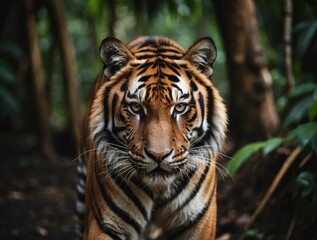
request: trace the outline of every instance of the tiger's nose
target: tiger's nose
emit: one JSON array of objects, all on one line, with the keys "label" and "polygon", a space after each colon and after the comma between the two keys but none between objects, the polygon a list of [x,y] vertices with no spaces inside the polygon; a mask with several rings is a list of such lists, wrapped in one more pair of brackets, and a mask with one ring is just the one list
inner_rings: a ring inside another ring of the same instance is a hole
[{"label": "tiger's nose", "polygon": [[172,148],[170,151],[156,152],[152,150],[146,149],[148,148],[144,148],[144,151],[147,156],[156,162],[159,163],[163,161],[172,154],[173,150]]}]

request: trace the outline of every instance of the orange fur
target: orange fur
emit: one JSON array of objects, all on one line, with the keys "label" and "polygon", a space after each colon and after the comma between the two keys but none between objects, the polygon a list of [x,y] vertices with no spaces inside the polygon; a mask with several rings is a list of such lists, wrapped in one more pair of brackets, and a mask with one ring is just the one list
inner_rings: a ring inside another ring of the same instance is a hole
[{"label": "orange fur", "polygon": [[216,56],[216,49],[211,39],[205,38],[198,41],[186,52],[177,43],[162,37],[142,37],[131,42],[127,47],[117,39],[109,38],[104,40],[100,49],[100,55],[104,65],[104,72],[100,74],[91,92],[83,125],[81,145],[82,158],[79,169],[80,176],[85,177],[78,185],[79,197],[85,197],[85,208],[84,239],[147,239],[151,238],[184,239],[215,239],[217,210],[216,197],[216,159],[225,138],[227,117],[225,108],[218,92],[209,79],[212,73],[212,64]]}]

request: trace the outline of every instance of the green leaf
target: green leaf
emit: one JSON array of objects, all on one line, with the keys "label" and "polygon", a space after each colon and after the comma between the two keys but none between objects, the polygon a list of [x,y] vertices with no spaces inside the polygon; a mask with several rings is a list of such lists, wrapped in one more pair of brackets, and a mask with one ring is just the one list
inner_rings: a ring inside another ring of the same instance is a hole
[{"label": "green leaf", "polygon": [[13,84],[16,79],[16,75],[11,66],[10,66],[4,61],[0,59],[0,80],[4,81],[8,84]]},{"label": "green leaf", "polygon": [[1,105],[0,110],[0,115],[6,116],[7,115],[11,116],[18,113],[19,111],[19,106],[16,98],[10,92],[3,88],[0,88],[0,101]]},{"label": "green leaf", "polygon": [[252,230],[248,230],[246,234],[248,240],[249,238],[252,239],[257,240],[261,240],[265,239],[265,235],[261,233],[258,233],[257,231],[250,229]]},{"label": "green leaf", "polygon": [[317,152],[317,133],[316,133],[312,136],[311,141],[311,147],[316,154]]},{"label": "green leaf", "polygon": [[312,122],[308,123],[300,125],[296,128],[290,132],[287,139],[291,139],[296,138],[301,146],[304,147],[308,144],[310,143],[315,144],[315,139],[317,136],[317,122]]},{"label": "green leaf", "polygon": [[310,184],[314,182],[314,178],[315,178],[313,174],[312,173],[308,171],[303,171],[305,172],[302,172],[298,175],[296,179],[296,183],[301,186],[305,186],[305,187],[310,185]]},{"label": "green leaf", "polygon": [[301,196],[304,197],[310,196],[315,197],[317,193],[317,185],[315,179],[315,174],[311,172],[307,171],[303,171],[305,172],[302,172],[297,176],[295,181],[297,185],[301,188]]},{"label": "green leaf", "polygon": [[239,150],[233,155],[232,160],[228,163],[227,168],[230,173],[230,174],[234,174],[249,157],[254,153],[260,149],[264,146],[265,142],[254,142],[256,143],[251,143],[246,145]]},{"label": "green leaf", "polygon": [[265,156],[272,152],[273,151],[281,145],[285,140],[284,138],[276,137],[277,138],[272,138],[266,141],[264,145],[262,150],[263,156]]},{"label": "green leaf", "polygon": [[307,112],[313,101],[313,97],[314,96],[310,95],[309,96],[305,98],[300,101],[294,106],[286,117],[282,125],[283,129],[293,123],[298,123],[302,118],[307,116]]},{"label": "green leaf", "polygon": [[317,85],[315,83],[309,82],[307,83],[305,83],[298,85],[290,95],[290,97],[294,98],[297,97],[298,97],[311,92],[316,90],[317,89]]},{"label": "green leaf", "polygon": [[308,116],[310,121],[314,120],[315,116],[316,118],[317,112],[317,101],[314,101],[312,105],[310,107],[308,111]]},{"label": "green leaf", "polygon": [[24,53],[21,47],[18,45],[14,43],[10,42],[0,42],[0,52],[4,52],[8,53],[16,59],[18,60],[22,58],[24,54]]},{"label": "green leaf", "polygon": [[301,22],[296,25],[293,29],[294,34],[296,32],[297,32],[305,30],[305,29],[309,28],[309,27],[311,24],[311,22],[307,21],[303,22]]},{"label": "green leaf", "polygon": [[306,52],[309,47],[311,42],[312,42],[314,35],[316,35],[317,33],[317,21],[313,21],[315,22],[312,22],[304,35],[302,39],[303,40],[299,42],[299,46],[300,54],[303,56]]},{"label": "green leaf", "polygon": [[277,99],[276,103],[276,107],[278,111],[279,112],[280,112],[286,107],[287,103],[287,97],[284,95]]},{"label": "green leaf", "polygon": [[317,101],[317,88],[316,88],[313,94],[313,100],[316,101]]}]

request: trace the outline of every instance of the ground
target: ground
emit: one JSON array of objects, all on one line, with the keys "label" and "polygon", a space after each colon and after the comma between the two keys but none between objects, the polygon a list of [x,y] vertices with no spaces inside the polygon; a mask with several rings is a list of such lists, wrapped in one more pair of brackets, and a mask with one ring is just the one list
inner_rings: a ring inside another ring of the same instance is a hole
[{"label": "ground", "polygon": [[[56,164],[48,163],[45,159],[30,155],[24,158],[20,155],[12,154],[1,159],[0,180],[0,239],[75,239],[74,229],[75,221],[74,209],[75,199],[75,187],[76,175],[75,171],[76,159],[68,158],[59,158]],[[270,181],[261,181],[260,186],[252,175],[252,170],[246,168],[236,176],[222,178],[219,173],[218,190],[218,229],[217,233],[218,239],[224,240],[229,239],[238,239],[246,223],[250,220],[250,216],[263,196],[264,192]],[[285,239],[292,218],[290,211],[279,210],[279,205],[273,204],[281,198],[278,194],[265,209],[263,216],[253,228],[254,232],[252,239]],[[261,232],[266,232],[265,238],[262,238]]]},{"label": "ground", "polygon": [[50,164],[41,159],[32,160],[31,158],[24,159],[18,158],[1,159],[0,182],[0,210],[1,214],[0,223],[0,239],[59,239],[75,239],[74,229],[75,219],[74,212],[75,194],[74,190],[76,176],[75,174],[74,161],[67,159],[62,159],[56,164]]}]

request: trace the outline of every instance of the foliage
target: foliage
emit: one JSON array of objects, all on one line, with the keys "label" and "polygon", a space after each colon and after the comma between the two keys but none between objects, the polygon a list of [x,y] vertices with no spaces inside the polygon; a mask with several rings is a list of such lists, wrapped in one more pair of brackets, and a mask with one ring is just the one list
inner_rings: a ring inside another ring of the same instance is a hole
[{"label": "foliage", "polygon": [[307,171],[303,171],[305,172],[302,172],[297,176],[296,181],[297,186],[299,187],[301,191],[301,195],[303,198],[310,197],[311,197],[314,203],[317,203],[317,183],[316,178],[314,173]]},{"label": "foliage", "polygon": [[[317,84],[310,82],[306,82],[308,83],[303,83],[298,86],[290,95],[290,100],[294,103],[291,109],[285,117],[283,121],[282,126],[284,128],[289,127],[292,123],[293,125],[300,122],[304,120],[303,117],[307,117],[310,121],[314,119],[316,115],[317,91]],[[305,114],[308,112],[308,115]]]},{"label": "foliage", "polygon": [[[317,13],[316,2],[306,1],[300,6],[298,2],[294,2],[294,26],[292,35],[293,39],[293,51],[294,73],[296,80],[296,87],[290,94],[286,94],[286,78],[283,71],[283,59],[279,56],[283,56],[283,42],[281,34],[276,34],[276,28],[266,29],[266,38],[270,39],[265,42],[269,45],[266,49],[269,56],[273,80],[274,92],[278,99],[276,105],[281,117],[281,128],[278,134],[270,139],[263,141],[248,143],[234,153],[232,159],[227,166],[229,172],[233,175],[245,164],[250,164],[249,159],[256,158],[260,161],[268,160],[268,156],[278,156],[278,154],[272,155],[282,146],[289,149],[290,153],[296,144],[301,148],[301,156],[306,156],[307,160],[302,159],[301,163],[308,160],[312,166],[316,167],[317,143],[317,70],[314,61],[317,55],[317,24],[316,19]],[[307,231],[312,226],[312,222],[316,222],[317,206],[317,176],[316,172],[308,170],[299,165],[288,177],[286,185],[294,187],[290,190],[293,197],[286,201],[291,201],[296,207],[293,214],[299,218],[298,223],[303,232]],[[269,22],[282,18],[282,2],[275,2],[267,3],[267,1],[257,0],[258,5],[270,4],[269,12],[265,11],[261,11],[262,23]],[[273,185],[278,176],[276,175],[272,184]],[[294,160],[293,165],[298,163]]]},{"label": "foliage", "polygon": [[265,235],[261,233],[258,233],[258,232],[254,230],[250,230],[246,233],[246,237],[249,239],[258,240],[263,240],[265,239]]},{"label": "foliage", "polygon": [[[289,95],[284,92],[275,92],[279,94],[277,104],[282,119],[281,132],[288,132],[285,137],[275,137],[266,141],[250,143],[243,147],[234,154],[233,159],[228,165],[229,171],[232,173],[236,172],[241,165],[253,154],[262,150],[262,157],[267,156],[271,151],[276,149],[280,145],[287,142],[296,141],[303,149],[308,148],[317,153],[317,121],[317,86],[316,82],[317,73],[316,68],[312,69],[303,65],[306,61],[310,57],[317,55],[317,23],[315,19],[317,13],[316,9],[310,5],[316,6],[316,4],[305,0],[305,4],[301,4],[294,3],[295,9],[293,19],[295,19],[294,27],[292,36],[294,41],[294,55],[293,60],[297,86]],[[272,73],[276,88],[280,86],[285,87],[285,79],[282,66],[282,59],[277,56],[283,56],[282,48],[277,46],[282,46],[283,42],[280,34],[280,39],[274,39],[275,29],[266,29],[266,33],[272,42],[276,43],[267,49],[276,53],[270,55],[274,57],[270,59],[272,66],[276,66],[279,68],[273,68]],[[260,15],[263,25],[265,21],[270,22],[282,17],[281,15],[283,6],[282,2],[269,2],[270,12],[263,10]],[[261,0],[256,0],[257,3],[260,8],[268,2]],[[270,149],[267,152],[266,148]]]},{"label": "foliage", "polygon": [[284,138],[276,137],[277,138],[272,138],[266,141],[263,141],[251,143],[246,145],[240,149],[234,154],[232,158],[233,160],[228,163],[227,168],[230,173],[230,174],[234,174],[242,165],[245,161],[249,159],[251,155],[260,150],[261,150],[262,156],[262,157],[266,156],[280,146],[285,140]]},{"label": "foliage", "polygon": [[19,115],[20,111],[20,107],[18,98],[19,92],[17,86],[18,85],[17,78],[17,71],[12,67],[8,61],[12,57],[13,61],[18,60],[22,57],[23,54],[20,48],[12,44],[2,42],[0,45],[0,61],[0,120],[5,121],[11,122],[15,122]]},{"label": "foliage", "polygon": [[298,190],[296,195],[297,203],[297,210],[300,214],[301,221],[303,222],[303,228],[307,231],[311,230],[309,224],[304,224],[307,223],[312,223],[317,221],[317,186],[316,173],[309,171],[301,171],[295,179],[295,186]]},{"label": "foliage", "polygon": [[[291,125],[295,126],[288,134],[286,137],[277,137],[264,141],[247,144],[239,150],[233,155],[233,160],[228,163],[228,169],[231,174],[234,174],[238,169],[251,155],[260,150],[262,150],[262,157],[266,156],[273,151],[283,143],[289,142],[295,140],[303,148],[308,147],[317,153],[317,122],[315,120],[317,116],[317,84],[309,82],[308,83],[304,83],[297,87],[289,96],[294,103],[286,115],[282,125],[285,128]],[[303,123],[299,125],[295,125],[300,122]]]},{"label": "foliage", "polygon": [[[295,126],[288,134],[286,137],[276,137],[263,141],[248,144],[244,146],[235,153],[232,158],[233,160],[229,162],[227,167],[229,172],[233,174],[241,167],[243,163],[249,159],[251,155],[261,150],[261,156],[263,158],[279,147],[282,143],[286,143],[295,140],[303,149],[308,147],[317,153],[317,122],[315,120],[317,116],[317,84],[310,82],[299,85],[288,97],[295,102],[286,115],[283,121],[282,127],[285,128],[291,125]],[[300,122],[303,123],[299,125],[295,125]]]}]

